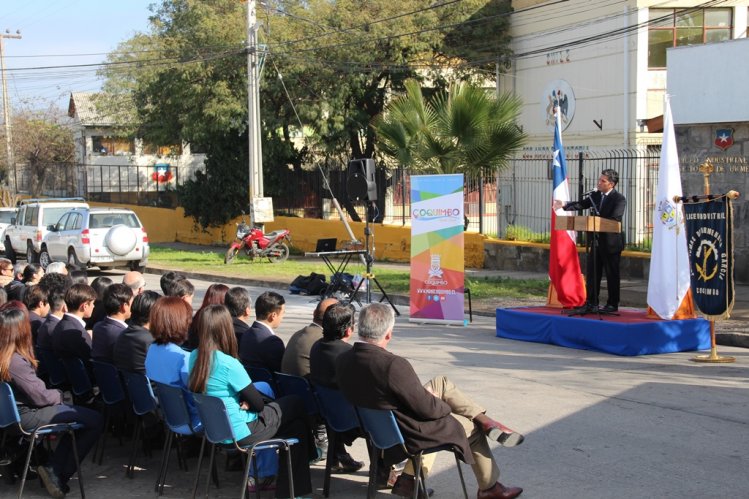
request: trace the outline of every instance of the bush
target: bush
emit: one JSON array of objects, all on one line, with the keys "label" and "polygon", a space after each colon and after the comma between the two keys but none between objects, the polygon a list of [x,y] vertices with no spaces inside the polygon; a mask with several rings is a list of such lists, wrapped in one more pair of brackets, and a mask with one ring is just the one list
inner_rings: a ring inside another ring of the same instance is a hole
[{"label": "bush", "polygon": [[518,225],[514,225],[510,224],[506,230],[505,237],[507,240],[511,240],[531,242],[546,243],[550,242],[550,234],[547,232],[540,233],[534,232],[530,229],[526,227]]}]

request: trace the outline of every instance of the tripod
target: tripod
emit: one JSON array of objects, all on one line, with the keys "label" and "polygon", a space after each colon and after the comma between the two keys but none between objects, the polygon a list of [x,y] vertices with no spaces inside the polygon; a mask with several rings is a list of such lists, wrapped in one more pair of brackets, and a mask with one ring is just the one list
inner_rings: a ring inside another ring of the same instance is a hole
[{"label": "tripod", "polygon": [[[602,310],[599,306],[599,297],[601,276],[598,269],[597,264],[599,241],[599,231],[595,230],[587,230],[589,240],[587,246],[587,261],[590,262],[588,274],[592,275],[587,275],[588,279],[587,294],[593,293],[593,299],[588,301],[585,305],[574,309],[570,311],[562,311],[568,316],[583,316],[592,313],[596,313],[601,321],[603,316],[619,316],[618,313]],[[591,193],[584,196],[589,199],[591,203],[590,209],[593,216],[600,217],[600,213],[599,208],[594,201],[590,199]]]},{"label": "tripod", "polygon": [[373,281],[383,296],[380,301],[386,300],[393,309],[397,317],[401,315],[377,279],[372,271],[374,260],[374,234],[372,229],[370,223],[374,216],[370,216],[371,212],[377,209],[373,201],[367,208],[365,228],[364,232],[365,238],[365,247],[366,253],[364,257],[366,265],[366,271],[363,277],[359,282],[350,298],[349,303],[355,300],[358,302],[357,296],[361,288],[365,281],[367,282],[365,293],[365,303],[371,303],[372,295],[372,288],[371,284]]}]

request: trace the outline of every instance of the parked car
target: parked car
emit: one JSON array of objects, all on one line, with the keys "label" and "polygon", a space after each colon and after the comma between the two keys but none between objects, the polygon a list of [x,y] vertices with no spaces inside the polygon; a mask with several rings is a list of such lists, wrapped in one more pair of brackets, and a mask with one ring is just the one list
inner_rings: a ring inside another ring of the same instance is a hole
[{"label": "parked car", "polygon": [[42,199],[29,199],[21,201],[18,207],[18,213],[7,228],[3,239],[5,247],[6,257],[15,263],[17,255],[24,256],[29,263],[37,263],[41,251],[42,241],[47,232],[47,227],[51,224],[55,224],[65,212],[75,208],[88,208],[89,206],[83,198],[46,198]]},{"label": "parked car", "polygon": [[126,266],[133,270],[143,271],[148,262],[150,250],[147,233],[137,216],[132,210],[121,208],[77,208],[63,214],[57,223],[50,225],[41,246],[40,263],[44,267],[53,261],[63,261],[75,266],[86,267],[112,268],[119,266]]},{"label": "parked car", "polygon": [[5,231],[7,227],[11,224],[12,219],[17,218],[17,208],[13,207],[0,207],[0,239],[4,241],[5,237]]}]

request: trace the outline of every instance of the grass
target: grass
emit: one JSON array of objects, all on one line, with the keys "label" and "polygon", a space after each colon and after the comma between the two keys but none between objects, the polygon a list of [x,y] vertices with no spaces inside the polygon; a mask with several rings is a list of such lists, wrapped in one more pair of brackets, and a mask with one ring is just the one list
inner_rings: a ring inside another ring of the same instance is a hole
[{"label": "grass", "polygon": [[[330,272],[321,260],[302,259],[293,257],[281,264],[274,264],[265,259],[250,260],[244,255],[239,256],[234,263],[226,266],[223,262],[223,253],[218,250],[190,251],[180,250],[152,245],[149,260],[151,264],[177,271],[202,272],[228,276],[270,281],[290,282],[299,275],[308,275],[312,272],[324,274],[330,281]],[[546,296],[548,281],[544,279],[514,279],[503,277],[466,278],[466,286],[470,288],[472,297],[476,299],[497,297],[522,298]],[[375,276],[388,293],[407,294],[409,290],[410,271],[408,267],[382,264],[374,267]],[[357,261],[352,261],[345,271],[354,274],[365,272],[365,267]]]}]

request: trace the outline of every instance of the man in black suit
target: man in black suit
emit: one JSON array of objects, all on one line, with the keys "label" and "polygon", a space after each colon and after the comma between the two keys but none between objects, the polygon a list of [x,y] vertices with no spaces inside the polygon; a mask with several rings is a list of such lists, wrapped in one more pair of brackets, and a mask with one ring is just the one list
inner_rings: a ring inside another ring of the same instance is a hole
[{"label": "man in black suit", "polygon": [[275,334],[274,329],[281,325],[285,312],[285,299],[279,294],[272,291],[266,291],[259,296],[255,303],[255,311],[257,319],[252,325],[249,330],[242,335],[239,347],[239,356],[242,363],[246,366],[259,367],[264,368],[272,372],[280,372],[282,360],[285,348],[283,341]]},{"label": "man in black suit", "polygon": [[[422,385],[411,364],[405,359],[385,350],[392,337],[395,319],[391,306],[379,303],[372,303],[361,308],[359,319],[359,342],[338,357],[336,364],[337,379],[341,392],[354,405],[371,409],[392,410],[405,440],[406,448],[412,453],[447,444],[454,444],[466,462],[471,465],[479,486],[478,499],[512,499],[523,493],[519,487],[506,487],[497,481],[500,473],[486,438],[494,439],[507,448],[522,443],[524,437],[487,416],[484,409],[464,394],[444,376],[439,376]],[[406,497],[413,495],[415,485],[414,470],[409,461],[392,489],[393,494]],[[396,462],[406,456],[394,448],[385,454],[388,461]],[[427,474],[433,463],[435,454],[423,456],[423,468]]]},{"label": "man in black suit", "polygon": [[[334,300],[326,309],[319,321],[322,329],[322,338],[312,345],[309,355],[309,378],[312,383],[338,390],[335,366],[339,355],[353,348],[348,342],[354,331],[355,312],[353,306],[342,304]],[[357,438],[364,435],[358,429],[338,435],[335,453],[336,460],[333,464],[332,473],[354,473],[363,467],[364,463],[356,460],[348,453],[345,446],[350,445]]]},{"label": "man in black suit", "polygon": [[84,284],[75,284],[65,293],[65,303],[68,310],[56,326],[52,334],[52,348],[57,355],[62,358],[77,357],[87,361],[91,358],[91,336],[85,328],[85,318],[89,318],[93,312],[94,302],[97,298],[97,294],[91,286]]},{"label": "man in black suit", "polygon": [[336,298],[328,298],[320,300],[313,313],[313,322],[300,330],[294,333],[287,343],[281,367],[283,373],[297,376],[306,377],[310,376],[310,354],[312,346],[321,339],[323,338],[323,318],[326,311],[330,306],[338,302]]},{"label": "man in black suit", "polygon": [[[588,296],[587,300],[587,308],[597,308],[599,301],[600,284],[604,270],[607,278],[608,300],[602,310],[606,312],[617,312],[620,299],[620,262],[621,254],[624,248],[624,238],[621,232],[611,233],[603,232],[594,234],[598,239],[597,250],[595,254],[595,263],[591,252],[587,261],[586,283]],[[619,180],[619,174],[614,169],[606,169],[601,172],[597,185],[597,190],[580,201],[564,203],[558,199],[554,201],[553,206],[555,210],[562,209],[566,211],[573,211],[591,209],[591,214],[616,221],[621,222],[626,209],[626,198],[619,192],[615,188]]]},{"label": "man in black suit", "polygon": [[47,274],[40,281],[39,286],[47,291],[48,298],[47,299],[50,309],[46,317],[45,321],[41,324],[37,333],[37,346],[48,350],[52,350],[52,334],[57,324],[67,310],[64,299],[67,289],[72,286],[72,282],[68,276],[57,273]]},{"label": "man in black suit", "polygon": [[46,289],[38,285],[28,286],[23,298],[23,302],[28,309],[33,343],[35,346],[37,343],[38,331],[49,312],[48,293]]},{"label": "man in black suit", "polygon": [[91,357],[96,360],[113,363],[113,350],[115,342],[120,335],[128,326],[125,321],[130,318],[133,299],[133,293],[130,287],[124,284],[112,284],[104,290],[103,303],[106,317],[94,325],[92,335]]},{"label": "man in black suit", "polygon": [[224,302],[230,313],[238,346],[241,345],[241,339],[244,334],[250,330],[251,300],[249,293],[244,287],[233,287],[225,294]]},{"label": "man in black suit", "polygon": [[149,317],[151,308],[160,296],[156,291],[144,291],[135,297],[132,304],[129,325],[116,339],[113,349],[113,362],[116,367],[121,370],[145,374],[145,360],[148,349],[154,340],[148,328]]}]

